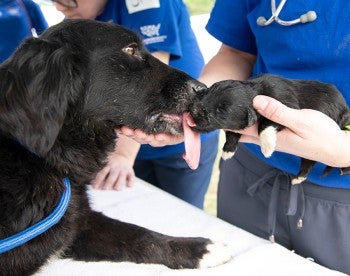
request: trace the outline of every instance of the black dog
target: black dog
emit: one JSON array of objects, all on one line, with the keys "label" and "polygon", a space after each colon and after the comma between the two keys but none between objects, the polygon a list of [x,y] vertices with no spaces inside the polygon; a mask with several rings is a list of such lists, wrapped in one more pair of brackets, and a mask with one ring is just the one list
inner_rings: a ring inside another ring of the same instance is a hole
[{"label": "black dog", "polygon": [[67,177],[71,180],[72,194],[67,211],[57,224],[42,234],[22,245],[0,255],[0,275],[27,275],[35,272],[52,256],[57,255],[78,260],[91,261],[105,260],[163,264],[171,268],[193,268],[217,265],[230,259],[225,249],[204,238],[179,238],[167,236],[133,225],[114,220],[90,209],[85,187],[104,166],[108,155],[114,148],[116,136],[115,129],[125,125],[134,128],[139,128],[149,133],[166,132],[176,134],[182,133],[182,113],[188,109],[188,103],[203,86],[182,72],[169,67],[151,56],[144,48],[139,39],[134,33],[119,26],[94,21],[72,20],[53,26],[38,38],[27,39],[8,60],[1,65],[0,70],[0,241],[20,232],[48,217],[57,204],[65,188],[61,179]]},{"label": "black dog", "polygon": [[[276,132],[282,130],[283,126],[273,122],[259,115],[252,105],[253,98],[257,95],[266,95],[275,98],[290,107],[297,109],[301,109],[305,108],[318,110],[324,113],[336,121],[341,128],[345,130],[345,126],[350,125],[350,112],[343,97],[335,87],[329,84],[314,81],[292,80],[272,75],[264,75],[245,81],[236,81],[232,80],[222,81],[215,84],[210,88],[199,93],[199,100],[192,105],[191,112],[195,125],[194,129],[201,132],[211,131],[215,129],[229,129],[236,130],[243,129],[258,122],[258,130],[260,138],[261,150],[266,157],[270,157],[275,148],[276,138]],[[223,158],[226,159],[232,157],[236,150],[240,134],[226,131],[226,142],[223,148]],[[301,159],[301,167],[297,177],[292,180],[292,184],[298,184],[305,180],[307,175],[316,162],[305,159]]]}]

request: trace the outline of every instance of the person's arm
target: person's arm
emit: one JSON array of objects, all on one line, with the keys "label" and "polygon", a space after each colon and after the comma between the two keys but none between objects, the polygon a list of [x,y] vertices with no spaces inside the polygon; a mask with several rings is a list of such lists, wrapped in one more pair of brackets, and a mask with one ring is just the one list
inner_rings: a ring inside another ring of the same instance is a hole
[{"label": "person's arm", "polygon": [[159,60],[168,65],[169,63],[170,58],[170,54],[168,52],[160,51],[155,51],[157,52],[153,52],[152,55]]},{"label": "person's arm", "polygon": [[[333,167],[350,167],[350,131],[341,130],[335,121],[321,112],[308,109],[298,110],[287,107],[280,102],[272,98],[265,96],[256,96],[253,101],[253,105],[261,115],[269,119],[287,127],[287,128],[281,131],[277,135],[277,139],[276,150],[288,153],[312,160],[318,161]],[[242,134],[240,141],[245,142],[259,144],[259,140],[257,132],[257,127],[256,125],[239,132]]]},{"label": "person's arm", "polygon": [[223,80],[233,79],[236,80],[246,80],[251,74],[254,64],[256,60],[256,56],[252,55],[248,53],[237,50],[226,45],[223,43],[218,52],[207,64],[203,70],[199,80],[205,84],[209,87],[214,83]]}]

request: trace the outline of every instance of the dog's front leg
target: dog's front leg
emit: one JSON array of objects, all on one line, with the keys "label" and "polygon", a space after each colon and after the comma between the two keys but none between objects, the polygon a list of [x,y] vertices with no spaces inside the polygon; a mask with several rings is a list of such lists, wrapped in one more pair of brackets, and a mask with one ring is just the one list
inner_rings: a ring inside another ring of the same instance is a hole
[{"label": "dog's front leg", "polygon": [[223,147],[222,159],[226,160],[232,158],[232,157],[235,153],[237,149],[237,145],[239,140],[241,136],[241,134],[236,133],[229,131],[225,131],[225,136],[226,140]]},{"label": "dog's front leg", "polygon": [[162,264],[174,269],[187,268],[209,267],[224,263],[230,259],[226,247],[212,243],[209,239],[201,238],[180,238],[163,235],[139,226],[123,222],[109,218],[99,213],[92,211],[76,239],[70,249],[65,253],[65,257],[71,257],[77,260],[90,261],[108,261],[123,262],[146,263]]}]

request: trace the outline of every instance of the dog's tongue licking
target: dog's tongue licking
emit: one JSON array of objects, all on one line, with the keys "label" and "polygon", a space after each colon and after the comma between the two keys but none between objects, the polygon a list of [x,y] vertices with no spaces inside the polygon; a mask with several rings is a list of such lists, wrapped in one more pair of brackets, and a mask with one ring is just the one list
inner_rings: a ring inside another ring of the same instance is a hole
[{"label": "dog's tongue licking", "polygon": [[185,152],[183,155],[183,157],[191,169],[197,169],[198,165],[199,165],[200,153],[200,145],[201,147],[200,138],[200,134],[192,130],[191,127],[195,126],[195,124],[190,114],[188,113],[184,113],[183,116],[183,120],[182,125],[183,123],[184,140],[185,148]]}]

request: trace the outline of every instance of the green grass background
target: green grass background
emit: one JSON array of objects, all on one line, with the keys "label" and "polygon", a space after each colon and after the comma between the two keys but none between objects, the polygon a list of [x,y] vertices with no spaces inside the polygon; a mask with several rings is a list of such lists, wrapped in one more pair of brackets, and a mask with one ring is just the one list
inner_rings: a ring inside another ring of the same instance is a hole
[{"label": "green grass background", "polygon": [[215,0],[184,0],[184,1],[189,9],[191,14],[191,15],[195,15],[209,13],[211,10],[214,4]]}]

